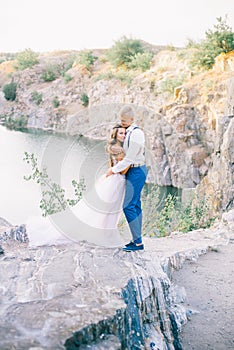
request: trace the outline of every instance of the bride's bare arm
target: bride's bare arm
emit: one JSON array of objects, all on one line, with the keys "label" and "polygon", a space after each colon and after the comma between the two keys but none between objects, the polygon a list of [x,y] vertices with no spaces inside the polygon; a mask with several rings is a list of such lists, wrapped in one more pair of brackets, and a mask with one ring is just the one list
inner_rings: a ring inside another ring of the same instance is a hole
[{"label": "bride's bare arm", "polygon": [[112,172],[112,168],[111,167],[107,170],[106,175],[107,178],[109,176],[115,173]]}]

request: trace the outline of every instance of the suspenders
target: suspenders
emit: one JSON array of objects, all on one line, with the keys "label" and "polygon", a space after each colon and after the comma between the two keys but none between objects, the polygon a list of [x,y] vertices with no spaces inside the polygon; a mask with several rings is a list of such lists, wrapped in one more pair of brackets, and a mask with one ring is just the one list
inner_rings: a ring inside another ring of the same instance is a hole
[{"label": "suspenders", "polygon": [[130,138],[132,131],[139,128],[140,127],[136,126],[129,132],[128,141],[128,148],[130,143]]},{"label": "suspenders", "polygon": [[[138,129],[140,128],[137,126],[136,126],[129,132],[128,141],[128,147],[129,149],[130,140],[131,132],[132,134],[133,130]],[[145,157],[145,150],[144,148],[143,154]]]}]

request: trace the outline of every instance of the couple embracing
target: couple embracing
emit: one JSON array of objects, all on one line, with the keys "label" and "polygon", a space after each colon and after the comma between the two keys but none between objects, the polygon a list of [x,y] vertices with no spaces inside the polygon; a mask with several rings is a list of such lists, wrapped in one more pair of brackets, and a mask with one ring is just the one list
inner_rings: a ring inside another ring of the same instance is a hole
[{"label": "couple embracing", "polygon": [[123,247],[124,251],[139,251],[145,249],[142,240],[142,225],[141,192],[145,182],[147,173],[145,162],[144,148],[145,140],[143,131],[134,123],[135,116],[133,108],[126,106],[120,111],[120,123],[112,128],[111,136],[106,145],[106,152],[109,154],[111,166],[106,173],[99,177],[93,186],[72,209],[61,213],[51,215],[45,218],[39,217],[30,217],[27,221],[26,225],[29,238],[29,245],[33,246],[48,245],[53,245],[83,241],[106,247],[118,247],[123,244],[123,239],[120,234],[118,228],[118,223],[123,209],[131,232],[132,240]]},{"label": "couple embracing", "polygon": [[129,106],[125,106],[120,113],[120,123],[113,128],[112,132],[112,136],[107,145],[106,150],[110,155],[111,166],[106,173],[106,177],[113,176],[114,178],[118,174],[125,174],[125,187],[123,195],[123,200],[122,207],[132,235],[132,240],[123,247],[123,251],[136,251],[143,250],[144,246],[142,240],[142,219],[141,196],[141,192],[145,183],[147,174],[147,169],[145,163],[145,139],[143,131],[139,128],[135,122],[135,114],[133,108]]}]

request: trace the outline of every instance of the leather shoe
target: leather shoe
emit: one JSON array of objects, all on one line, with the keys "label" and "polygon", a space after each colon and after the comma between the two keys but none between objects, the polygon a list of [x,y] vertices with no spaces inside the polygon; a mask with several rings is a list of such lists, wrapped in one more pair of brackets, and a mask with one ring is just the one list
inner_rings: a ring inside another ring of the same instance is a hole
[{"label": "leather shoe", "polygon": [[134,242],[130,241],[129,243],[125,244],[125,247],[128,247],[134,245]]},{"label": "leather shoe", "polygon": [[128,246],[126,246],[123,248],[121,249],[124,251],[130,252],[133,251],[137,251],[144,250],[144,246],[143,244],[137,245],[136,244],[132,242],[132,244]]}]

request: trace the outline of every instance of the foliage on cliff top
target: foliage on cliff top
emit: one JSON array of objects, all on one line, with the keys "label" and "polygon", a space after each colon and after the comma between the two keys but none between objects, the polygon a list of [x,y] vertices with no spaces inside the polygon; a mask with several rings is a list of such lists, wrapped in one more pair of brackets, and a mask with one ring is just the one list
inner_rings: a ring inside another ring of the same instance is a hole
[{"label": "foliage on cliff top", "polygon": [[221,53],[227,53],[234,50],[234,33],[231,28],[227,23],[227,14],[224,18],[220,17],[216,18],[218,23],[214,25],[214,29],[210,29],[205,32],[205,39],[199,43],[195,43],[193,40],[189,40],[187,47],[193,47],[196,49],[191,60],[191,64],[200,68],[210,69],[213,65],[217,56]]},{"label": "foliage on cliff top", "polygon": [[94,63],[97,59],[97,57],[92,54],[94,53],[90,50],[84,50],[79,53],[75,61],[78,63],[82,64],[86,69],[90,70],[90,69],[94,64]]},{"label": "foliage on cliff top", "polygon": [[39,63],[38,56],[39,58],[39,55],[33,51],[29,48],[30,49],[26,49],[18,54],[16,60],[16,68],[20,70],[23,70],[27,68],[32,68],[35,64]]},{"label": "foliage on cliff top", "polygon": [[107,53],[107,57],[113,66],[117,67],[124,66],[130,69],[140,69],[144,71],[150,68],[150,64],[153,56],[153,53],[146,49],[141,40],[128,38],[124,36],[117,41],[116,41],[114,45],[109,49]]},{"label": "foliage on cliff top", "polygon": [[131,60],[132,57],[139,53],[143,53],[144,51],[142,44],[140,40],[136,40],[130,39],[125,36],[124,36],[117,41],[116,41],[114,45],[109,49],[107,55],[108,59],[113,65],[117,67],[119,66],[128,64]]}]

